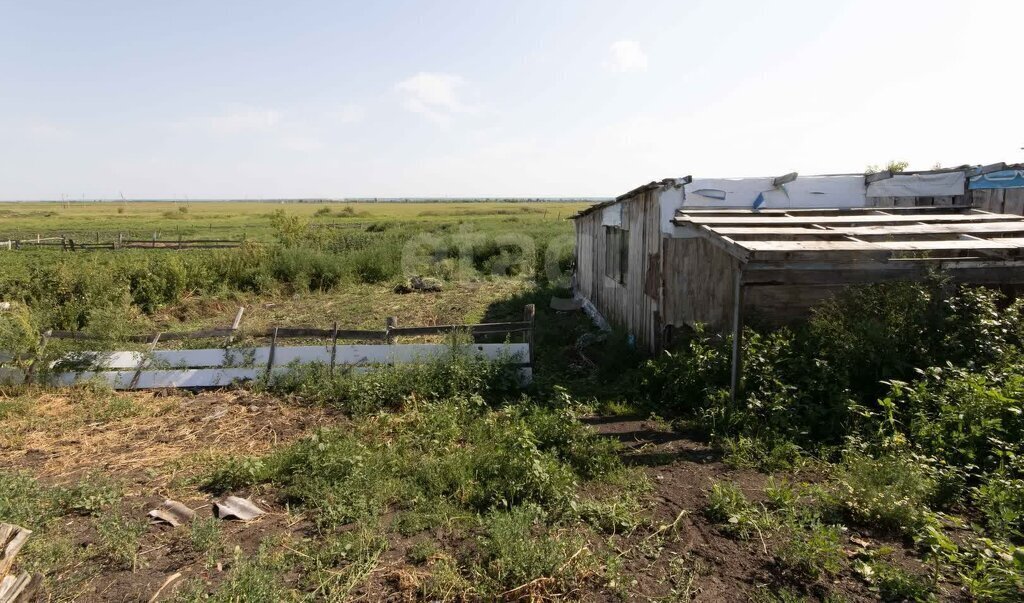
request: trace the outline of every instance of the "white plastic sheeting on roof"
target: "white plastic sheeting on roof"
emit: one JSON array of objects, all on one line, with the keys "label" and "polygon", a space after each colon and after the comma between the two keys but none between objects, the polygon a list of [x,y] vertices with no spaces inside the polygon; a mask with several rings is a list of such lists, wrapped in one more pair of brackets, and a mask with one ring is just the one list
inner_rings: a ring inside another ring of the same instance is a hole
[{"label": "white plastic sheeting on roof", "polygon": [[867,197],[874,197],[956,196],[964,194],[965,177],[963,172],[953,172],[930,174],[897,174],[892,177],[870,183],[867,187]]},{"label": "white plastic sheeting on roof", "polygon": [[740,208],[744,209],[773,208],[838,208],[861,207],[866,205],[863,175],[841,175],[837,176],[820,176],[798,177],[793,181],[777,187],[773,185],[773,178],[694,179],[691,183],[685,185],[685,197],[682,206],[697,208]]}]

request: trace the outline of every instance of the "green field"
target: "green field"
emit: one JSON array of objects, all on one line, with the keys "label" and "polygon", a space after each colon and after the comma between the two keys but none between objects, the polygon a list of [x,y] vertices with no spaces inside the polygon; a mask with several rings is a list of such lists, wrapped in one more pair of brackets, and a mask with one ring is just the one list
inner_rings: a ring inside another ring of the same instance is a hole
[{"label": "green field", "polygon": [[314,227],[353,229],[377,222],[434,224],[459,223],[488,230],[502,224],[529,228],[556,223],[585,207],[586,203],[543,202],[357,203],[281,203],[239,201],[235,202],[138,202],[0,203],[0,240],[55,236],[77,237],[86,242],[94,241],[98,232],[102,241],[112,241],[121,232],[127,237],[150,239],[156,232],[160,238],[175,240],[179,237],[239,239],[243,237],[263,241],[272,239],[271,216],[278,211],[309,220]]},{"label": "green field", "polygon": [[[118,234],[239,240],[231,249],[0,250],[0,345],[22,369],[80,349],[142,349],[123,336],[228,326],[240,306],[247,308],[236,346],[277,325],[381,329],[389,316],[408,326],[519,320],[527,303],[537,307],[535,382],[524,389],[510,377],[513,366],[463,357],[359,373],[313,365],[217,391],[116,392],[92,382],[69,388],[0,385],[0,519],[34,531],[14,565],[41,577],[39,600],[282,601],[417,600],[750,601],[765,603],[865,601],[1021,601],[1024,589],[1024,304],[994,291],[958,287],[941,279],[853,288],[792,327],[743,333],[744,382],[736,399],[729,397],[731,340],[699,329],[681,336],[675,348],[649,359],[632,347],[626,333],[600,333],[583,314],[552,311],[550,298],[565,295],[574,253],[571,214],[586,204],[550,203],[314,204],[0,204],[0,238],[56,235],[112,241]],[[247,497],[268,513],[248,523],[216,519],[210,508],[226,494]],[[195,520],[175,528],[149,522],[146,513],[169,497],[197,511]],[[41,343],[40,332],[54,328],[88,333],[95,341]],[[401,292],[413,275],[428,279],[441,290]]]}]

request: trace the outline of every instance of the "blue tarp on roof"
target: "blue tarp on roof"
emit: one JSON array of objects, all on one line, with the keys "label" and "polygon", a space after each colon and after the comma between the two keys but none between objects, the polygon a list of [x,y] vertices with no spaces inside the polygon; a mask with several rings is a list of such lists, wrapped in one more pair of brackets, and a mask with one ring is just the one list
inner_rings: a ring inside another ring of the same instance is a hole
[{"label": "blue tarp on roof", "polygon": [[1024,170],[1003,170],[970,178],[969,189],[973,190],[980,189],[995,189],[1018,188],[1024,188]]}]

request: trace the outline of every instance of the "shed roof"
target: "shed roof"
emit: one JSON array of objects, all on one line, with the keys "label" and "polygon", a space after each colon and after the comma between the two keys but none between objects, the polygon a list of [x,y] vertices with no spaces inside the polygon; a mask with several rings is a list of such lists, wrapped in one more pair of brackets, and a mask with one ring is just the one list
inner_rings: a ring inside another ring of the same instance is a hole
[{"label": "shed roof", "polygon": [[688,235],[702,237],[737,258],[742,263],[753,270],[820,270],[822,283],[843,280],[836,273],[829,279],[828,272],[856,270],[862,271],[897,270],[921,271],[930,267],[954,268],[960,271],[976,268],[989,270],[1012,269],[1019,273],[1010,278],[1007,274],[985,276],[975,282],[1008,282],[1024,275],[1024,216],[996,214],[963,207],[878,208],[797,210],[714,210],[682,209],[672,221]]}]

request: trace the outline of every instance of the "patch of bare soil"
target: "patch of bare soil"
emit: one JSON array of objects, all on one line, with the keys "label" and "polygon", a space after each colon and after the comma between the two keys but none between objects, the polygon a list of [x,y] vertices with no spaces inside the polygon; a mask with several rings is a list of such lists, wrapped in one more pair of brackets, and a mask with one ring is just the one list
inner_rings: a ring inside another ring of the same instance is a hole
[{"label": "patch of bare soil", "polygon": [[[750,500],[764,500],[764,488],[769,476],[754,470],[734,469],[723,463],[717,453],[706,443],[666,429],[651,421],[637,420],[593,419],[588,421],[597,432],[619,440],[624,446],[624,462],[642,467],[654,485],[651,509],[655,525],[670,526],[671,536],[652,541],[648,535],[629,535],[613,541],[613,546],[621,551],[622,572],[629,583],[630,600],[749,601],[756,591],[774,592],[783,587],[799,592],[813,600],[822,600],[830,591],[849,601],[876,601],[879,597],[848,570],[834,578],[811,584],[788,583],[774,563],[772,536],[768,533],[742,541],[723,533],[703,515],[709,489],[714,482],[728,481],[737,485]],[[849,531],[842,536],[844,549],[850,557],[861,546],[852,540],[894,548],[893,562],[918,574],[923,573],[923,568],[902,543],[886,537]],[[816,481],[821,478],[813,473],[788,477],[794,481]]]}]

